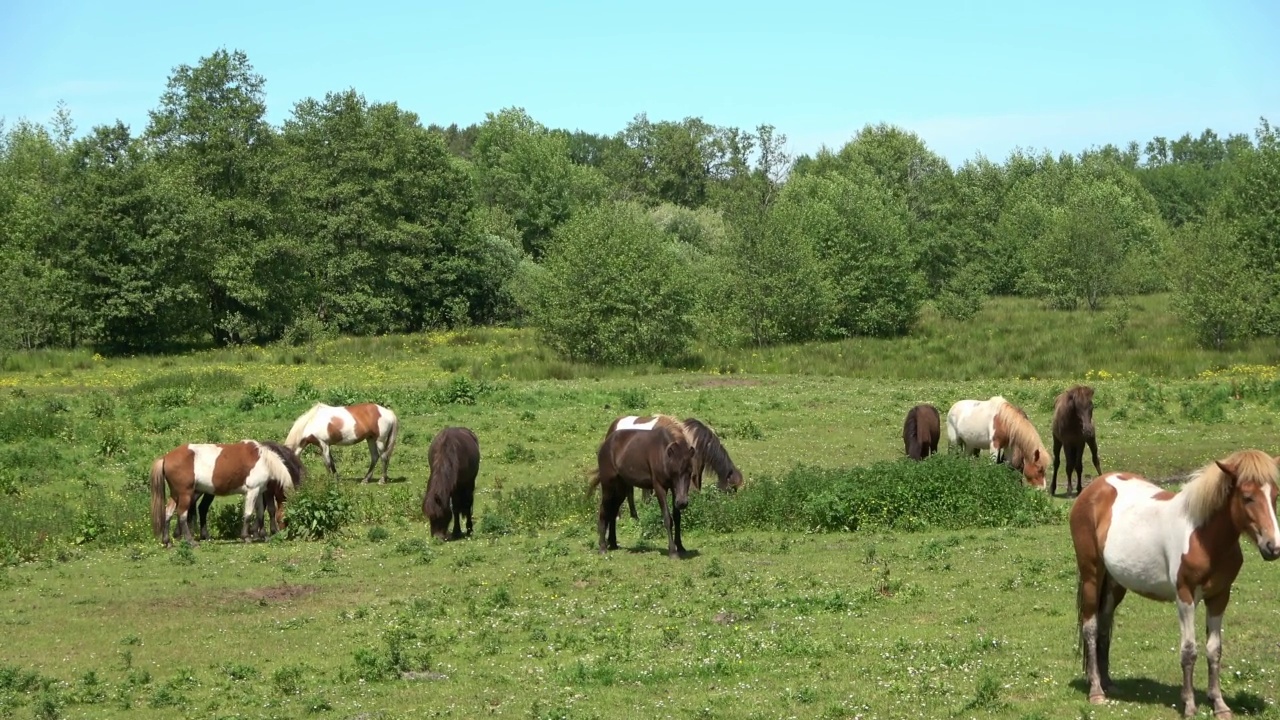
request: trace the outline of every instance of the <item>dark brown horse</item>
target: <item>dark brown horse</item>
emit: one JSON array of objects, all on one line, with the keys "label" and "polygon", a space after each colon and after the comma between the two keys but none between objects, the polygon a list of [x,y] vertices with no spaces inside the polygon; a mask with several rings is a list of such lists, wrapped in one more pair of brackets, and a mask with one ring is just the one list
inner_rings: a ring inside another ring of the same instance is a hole
[{"label": "dark brown horse", "polygon": [[[718,436],[710,426],[695,418],[687,418],[681,422],[694,447],[694,473],[693,486],[700,491],[705,468],[709,465],[717,477],[717,489],[724,492],[734,492],[744,484],[744,476],[733,462],[721,442]],[[634,498],[634,489],[627,494],[627,502],[632,519],[638,519]],[[658,415],[658,422],[662,424],[676,424],[675,418]],[[618,418],[611,424],[606,436],[614,431],[618,424],[627,418]],[[647,501],[651,493],[650,489],[642,489],[642,499]],[[637,416],[628,416],[635,420]]]},{"label": "dark brown horse", "polygon": [[919,404],[910,409],[906,416],[903,431],[903,438],[906,454],[913,460],[922,460],[931,454],[936,453],[940,434],[940,415],[938,409],[930,404]]},{"label": "dark brown horse", "polygon": [[[599,551],[603,554],[610,549],[617,549],[616,529],[617,517],[622,503],[634,487],[653,490],[659,503],[668,537],[668,555],[675,559],[686,551],[682,543],[680,527],[681,511],[687,506],[689,490],[695,481],[694,445],[688,431],[683,423],[664,415],[645,418],[627,417],[616,419],[597,452],[597,466],[589,485],[588,494],[592,493],[597,485],[601,488],[598,522]],[[668,508],[668,492],[672,492],[674,508]]]},{"label": "dark brown horse", "polygon": [[432,535],[441,540],[449,539],[449,521],[453,519],[452,539],[462,538],[461,517],[466,515],[466,535],[471,537],[473,528],[472,513],[475,484],[480,461],[480,452],[478,439],[474,432],[464,427],[445,427],[433,439],[428,450],[430,473],[422,507],[424,515],[430,523]]},{"label": "dark brown horse", "polygon": [[1050,487],[1050,495],[1056,494],[1056,485],[1061,449],[1066,449],[1067,479],[1066,494],[1070,496],[1072,472],[1076,473],[1076,494],[1081,491],[1083,483],[1083,455],[1086,444],[1090,449],[1096,476],[1101,474],[1093,417],[1093,403],[1094,389],[1084,385],[1076,385],[1059,394],[1055,400],[1055,409],[1051,427],[1053,440],[1053,475]]}]

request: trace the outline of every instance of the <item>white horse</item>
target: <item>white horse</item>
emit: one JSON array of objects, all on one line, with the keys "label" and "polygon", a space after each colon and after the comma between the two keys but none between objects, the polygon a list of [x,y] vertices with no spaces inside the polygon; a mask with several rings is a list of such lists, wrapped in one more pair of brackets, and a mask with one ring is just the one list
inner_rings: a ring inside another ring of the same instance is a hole
[{"label": "white horse", "polygon": [[997,395],[985,400],[963,399],[953,404],[947,415],[947,431],[950,451],[971,452],[973,456],[978,456],[982,450],[988,450],[994,459],[999,459],[997,449],[992,447],[994,435],[994,420],[1000,409],[1007,402],[1005,398]]},{"label": "white horse", "polygon": [[367,441],[371,456],[371,462],[362,482],[368,484],[379,459],[382,463],[382,477],[378,484],[386,484],[389,460],[397,441],[399,425],[397,416],[389,409],[373,402],[340,407],[317,403],[295,421],[283,445],[301,454],[306,445],[314,444],[319,448],[327,468],[336,480],[337,470],[329,447],[333,445],[348,446],[363,440]]}]

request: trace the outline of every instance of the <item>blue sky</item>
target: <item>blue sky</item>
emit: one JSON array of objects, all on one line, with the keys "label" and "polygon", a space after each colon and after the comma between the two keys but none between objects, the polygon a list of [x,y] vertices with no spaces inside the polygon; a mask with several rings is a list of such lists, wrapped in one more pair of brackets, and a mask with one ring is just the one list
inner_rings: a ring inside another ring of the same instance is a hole
[{"label": "blue sky", "polygon": [[103,2],[2,0],[0,15],[0,117],[46,121],[60,99],[66,101],[81,132],[120,118],[140,133],[174,65],[193,64],[219,47],[243,50],[265,80],[270,121],[280,123],[299,99],[353,87],[372,101],[392,101],[419,114],[424,123],[481,122],[486,112],[517,105],[548,126],[614,133],[642,110],[653,120],[699,116],[713,124],[749,127],[768,122],[787,135],[792,152],[811,152],[823,144],[838,148],[866,123],[890,122],[914,131],[955,165],[978,154],[1001,160],[1014,146],[1076,152],[1092,145],[1201,131],[1252,132],[1261,116],[1280,123],[1280,4],[1273,0],[1021,2],[688,2],[601,3],[575,2],[269,2]]}]

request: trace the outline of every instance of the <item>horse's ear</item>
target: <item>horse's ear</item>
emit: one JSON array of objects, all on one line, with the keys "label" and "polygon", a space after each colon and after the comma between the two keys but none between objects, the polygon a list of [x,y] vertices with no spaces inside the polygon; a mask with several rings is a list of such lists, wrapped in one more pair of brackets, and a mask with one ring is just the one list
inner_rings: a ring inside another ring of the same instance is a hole
[{"label": "horse's ear", "polygon": [[1229,477],[1233,479],[1237,478],[1236,468],[1232,467],[1230,464],[1215,460],[1215,463],[1220,470]]}]

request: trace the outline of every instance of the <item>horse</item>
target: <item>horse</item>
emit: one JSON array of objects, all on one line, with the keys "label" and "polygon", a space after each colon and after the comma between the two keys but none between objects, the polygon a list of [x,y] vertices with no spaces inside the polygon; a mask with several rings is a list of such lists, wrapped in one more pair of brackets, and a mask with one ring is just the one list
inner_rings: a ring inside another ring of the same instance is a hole
[{"label": "horse", "polygon": [[429,521],[432,535],[443,541],[447,539],[451,513],[454,525],[451,537],[456,540],[462,537],[461,516],[466,515],[466,536],[472,536],[472,511],[475,485],[480,459],[479,440],[472,430],[464,427],[446,427],[436,434],[428,448],[428,461],[430,472],[422,506],[423,514]]},{"label": "horse", "polygon": [[1280,558],[1280,531],[1276,513],[1278,465],[1280,459],[1256,449],[1244,449],[1201,467],[1176,495],[1133,473],[1112,473],[1098,477],[1078,494],[1068,519],[1077,562],[1077,622],[1090,703],[1102,704],[1113,685],[1109,671],[1109,655],[1115,611],[1129,590],[1153,601],[1176,603],[1181,632],[1182,699],[1186,718],[1196,714],[1193,683],[1196,659],[1195,612],[1201,599],[1206,606],[1208,693],[1216,718],[1230,718],[1232,712],[1223,700],[1220,684],[1223,615],[1228,604],[1231,587],[1244,562],[1239,537],[1246,532],[1266,562]]},{"label": "horse", "polygon": [[[277,534],[284,525],[284,504],[286,497],[280,483],[271,479],[267,484],[264,499],[265,512],[270,521],[271,535]],[[188,523],[198,519],[200,540],[206,540],[210,538],[207,526],[207,515],[215,497],[212,493],[197,492],[187,514]],[[305,469],[296,453],[273,441],[261,441],[261,444],[274,450],[281,456],[293,477],[295,489],[300,486],[305,473]],[[261,534],[263,530],[263,518],[261,513],[255,512],[254,532]]]},{"label": "horse", "polygon": [[1013,454],[1020,454],[1017,463],[1027,483],[1036,488],[1044,490],[1048,451],[1043,445],[1038,433],[1024,411],[1000,396],[994,396],[986,400],[959,400],[950,409],[946,418],[950,450],[969,451],[976,457],[985,446],[991,454],[994,461],[998,461],[1002,450],[1010,449],[1010,463],[1014,461]]},{"label": "horse", "polygon": [[[734,492],[744,484],[744,477],[730,457],[712,428],[696,418],[686,418],[682,423],[694,446],[694,488],[701,490],[705,468],[708,463],[717,476],[717,489],[723,492]],[[634,488],[628,492],[627,501],[631,517],[638,520],[634,498]],[[660,424],[673,424],[677,422],[673,417],[659,415],[655,416]],[[606,436],[615,430],[618,424],[627,418],[619,418],[612,423],[607,431]],[[652,491],[646,488],[642,492],[642,500],[647,501]],[[635,420],[638,416],[626,416]]]},{"label": "horse", "polygon": [[[601,489],[598,522],[599,553],[606,554],[609,549],[617,549],[616,524],[621,505],[633,487],[652,489],[657,497],[668,538],[668,556],[674,559],[687,552],[682,543],[680,525],[681,511],[687,506],[689,490],[695,481],[694,443],[689,430],[682,422],[665,416],[642,418],[630,416],[616,419],[597,451],[597,468],[593,471],[588,489],[588,497],[598,485]],[[673,509],[668,510],[667,493],[673,493]]]},{"label": "horse", "polygon": [[903,439],[907,456],[913,460],[922,460],[931,454],[936,453],[940,434],[940,418],[938,409],[930,404],[920,404],[911,408],[907,413],[903,429]]},{"label": "horse", "polygon": [[[216,495],[245,494],[245,503],[241,538],[248,542],[250,520],[262,511],[264,489],[273,481],[279,483],[285,494],[290,493],[302,479],[302,465],[291,450],[273,443],[269,445],[248,439],[236,443],[218,444],[187,443],[179,446],[153,461],[150,474],[152,530],[166,548],[170,545],[170,520],[177,514],[179,531],[186,542],[194,544],[188,520],[192,500],[197,493]],[[255,534],[262,539],[261,524],[259,520]],[[166,484],[172,497],[166,500]]]},{"label": "horse", "polygon": [[1053,455],[1053,473],[1050,489],[1050,495],[1056,494],[1056,484],[1061,450],[1065,447],[1067,462],[1067,495],[1071,495],[1071,480],[1073,469],[1076,474],[1076,493],[1081,491],[1083,483],[1083,454],[1086,443],[1090,449],[1096,476],[1101,474],[1093,417],[1093,388],[1085,385],[1076,385],[1057,395],[1052,423]]},{"label": "horse", "polygon": [[395,413],[386,407],[373,403],[364,403],[339,407],[316,403],[295,421],[287,436],[284,445],[300,454],[310,444],[316,445],[322,454],[326,466],[335,480],[339,476],[331,452],[331,445],[346,446],[367,440],[372,460],[361,483],[369,483],[379,459],[382,463],[382,477],[378,484],[386,484],[389,460],[395,448],[399,432],[399,421]]}]

